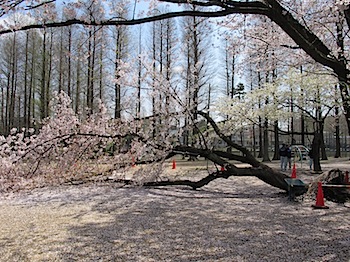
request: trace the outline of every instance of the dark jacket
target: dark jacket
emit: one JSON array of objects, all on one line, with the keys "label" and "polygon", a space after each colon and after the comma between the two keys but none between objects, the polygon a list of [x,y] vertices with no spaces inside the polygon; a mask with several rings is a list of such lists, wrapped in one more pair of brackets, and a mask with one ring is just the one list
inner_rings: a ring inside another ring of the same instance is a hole
[{"label": "dark jacket", "polygon": [[283,157],[287,156],[287,147],[283,145],[280,149],[279,151],[279,155]]}]

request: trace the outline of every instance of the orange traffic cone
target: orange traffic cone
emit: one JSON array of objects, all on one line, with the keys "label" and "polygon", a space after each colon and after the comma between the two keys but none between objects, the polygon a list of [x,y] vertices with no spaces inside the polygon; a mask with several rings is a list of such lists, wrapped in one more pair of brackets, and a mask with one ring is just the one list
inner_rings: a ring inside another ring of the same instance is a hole
[{"label": "orange traffic cone", "polygon": [[172,169],[176,169],[176,163],[174,159],[173,158],[172,165]]},{"label": "orange traffic cone", "polygon": [[327,209],[330,207],[326,206],[325,207],[324,200],[324,196],[322,186],[322,182],[318,182],[318,189],[316,201],[315,205],[312,205],[313,208],[318,209]]},{"label": "orange traffic cone", "polygon": [[291,177],[292,178],[294,179],[297,178],[296,175],[296,167],[295,162],[293,165]]}]

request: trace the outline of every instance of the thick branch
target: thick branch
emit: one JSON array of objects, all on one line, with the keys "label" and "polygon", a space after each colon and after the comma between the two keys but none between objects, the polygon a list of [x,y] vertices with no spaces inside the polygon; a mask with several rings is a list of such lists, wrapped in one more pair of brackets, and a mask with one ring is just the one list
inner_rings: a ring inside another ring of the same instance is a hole
[{"label": "thick branch", "polygon": [[156,21],[178,17],[190,16],[209,17],[220,17],[225,16],[231,13],[230,11],[226,10],[219,11],[208,12],[194,11],[188,11],[172,12],[153,16],[137,19],[126,20],[124,19],[113,20],[101,21],[88,21],[77,19],[72,19],[64,21],[58,22],[53,22],[42,24],[35,24],[27,25],[22,27],[0,30],[0,35],[6,34],[18,31],[25,31],[31,29],[39,29],[60,27],[64,27],[74,25],[97,26],[109,26],[132,25],[136,25]]},{"label": "thick branch", "polygon": [[275,0],[265,0],[270,6],[269,10],[266,14],[270,19],[280,26],[282,30],[286,33],[309,55],[316,61],[328,67],[333,69],[338,75],[342,75],[345,69],[338,59],[332,55],[330,50],[314,33],[310,31],[304,26],[299,23],[292,15],[292,14],[285,9]]},{"label": "thick branch", "polygon": [[[339,75],[344,75],[344,71],[345,69],[338,59],[332,55],[330,49],[312,32],[298,22],[289,11],[282,7],[278,1],[274,0],[265,0],[264,2],[260,1],[248,1],[244,2],[240,1],[225,1],[224,4],[220,1],[208,1],[204,3],[202,2],[192,1],[191,3],[195,5],[216,5],[222,7],[229,11],[230,14],[238,13],[243,14],[259,14],[267,16],[279,26],[285,32],[308,54],[316,61],[331,68]],[[188,3],[188,0],[164,0],[164,2],[179,3]]]},{"label": "thick branch", "polygon": [[[279,188],[283,190],[288,190],[288,187],[284,179],[288,177],[284,174],[273,169],[256,160],[257,164],[258,165],[246,168],[240,168],[231,163],[224,160],[218,155],[212,151],[207,149],[200,149],[192,147],[182,146],[174,147],[174,151],[194,154],[202,156],[216,164],[225,168],[225,171],[218,171],[219,176],[215,175],[215,178],[210,174],[206,181],[210,182],[211,181],[217,178],[227,178],[230,176],[255,176],[265,182],[275,187]],[[157,183],[157,185],[187,185],[193,188],[195,187],[198,188],[198,185],[193,182],[163,181],[165,182],[151,182],[153,183]],[[247,164],[247,159],[242,162]]]},{"label": "thick branch", "polygon": [[202,187],[219,178],[224,178],[226,179],[232,176],[255,176],[265,182],[273,186],[288,192],[288,186],[284,179],[288,177],[284,174],[273,171],[273,169],[269,168],[265,169],[247,168],[242,168],[240,174],[235,174],[227,170],[223,171],[219,171],[212,173],[201,179],[197,181],[185,180],[163,181],[157,181],[147,182],[142,185],[147,186],[172,186],[176,185],[187,186],[191,187],[193,189],[197,189]]},{"label": "thick branch", "polygon": [[176,152],[181,152],[193,154],[194,155],[198,155],[207,159],[218,165],[227,168],[225,169],[229,169],[236,174],[238,174],[239,170],[238,169],[235,165],[229,163],[212,152],[211,150],[207,149],[201,149],[188,146],[177,146],[172,150]]},{"label": "thick branch", "polygon": [[195,190],[209,184],[211,182],[216,179],[220,178],[224,178],[226,179],[233,175],[226,171],[220,171],[218,172],[212,173],[201,179],[197,181],[185,180],[165,181],[161,181],[147,182],[143,185],[146,186],[171,186],[175,185],[188,186]]},{"label": "thick branch", "polygon": [[223,134],[213,119],[207,113],[199,111],[198,114],[204,117],[210,124],[213,128],[215,133],[225,142],[230,146],[238,150],[243,153],[245,157],[247,162],[245,163],[248,163],[255,167],[259,166],[260,164],[260,162],[255,159],[248,149],[240,145],[235,143],[227,136]]}]

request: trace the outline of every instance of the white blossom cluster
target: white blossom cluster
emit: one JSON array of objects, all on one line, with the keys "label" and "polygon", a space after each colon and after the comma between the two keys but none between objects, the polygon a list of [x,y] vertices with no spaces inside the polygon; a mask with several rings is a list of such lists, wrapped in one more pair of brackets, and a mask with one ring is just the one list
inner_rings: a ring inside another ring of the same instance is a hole
[{"label": "white blossom cluster", "polygon": [[[258,124],[260,119],[271,121],[279,121],[282,125],[289,120],[293,115],[298,116],[302,112],[312,117],[316,117],[315,109],[319,108],[322,115],[326,115],[334,106],[339,105],[340,98],[340,94],[336,91],[337,81],[334,77],[326,72],[301,73],[291,69],[287,74],[275,79],[273,83],[267,83],[260,87],[248,92],[243,99],[233,98],[229,98],[223,99],[217,104],[215,109],[222,117],[227,119],[224,125],[228,135],[248,127]],[[291,111],[291,106],[294,106],[294,111]]]},{"label": "white blossom cluster", "polygon": [[[130,119],[125,121],[113,119],[108,115],[106,108],[101,102],[97,113],[87,117],[75,114],[71,107],[71,101],[65,93],[61,93],[54,96],[54,114],[43,122],[41,128],[37,130],[12,130],[8,137],[0,136],[0,178],[2,191],[12,190],[14,186],[19,187],[24,186],[28,186],[28,183],[41,184],[60,183],[75,176],[90,172],[100,165],[107,164],[114,170],[131,168],[137,162],[141,161],[162,162],[173,144],[177,142],[176,137],[180,129],[173,133],[169,131],[172,126],[172,118],[157,119],[163,124],[158,123],[156,127],[152,127],[152,119]],[[146,170],[146,174],[153,173]],[[150,164],[149,169],[154,168]]]}]

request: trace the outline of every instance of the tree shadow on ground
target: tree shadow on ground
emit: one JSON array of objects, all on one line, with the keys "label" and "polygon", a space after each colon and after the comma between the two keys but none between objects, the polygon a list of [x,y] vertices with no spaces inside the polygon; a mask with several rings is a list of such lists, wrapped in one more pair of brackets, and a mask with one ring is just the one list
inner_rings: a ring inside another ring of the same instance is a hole
[{"label": "tree shadow on ground", "polygon": [[[109,221],[82,223],[69,229],[70,237],[67,241],[69,245],[60,258],[64,261],[141,261],[299,261],[348,261],[348,254],[339,251],[344,249],[349,243],[350,230],[344,221],[344,213],[339,213],[329,210],[325,213],[315,212],[300,205],[290,205],[285,197],[277,197],[275,192],[270,192],[254,194],[251,189],[239,188],[237,193],[227,193],[203,190],[199,191],[185,190],[177,188],[169,189],[140,189],[116,190],[115,194],[107,196],[93,206],[91,212],[105,217],[109,217]],[[82,218],[87,214],[82,214]]]}]

